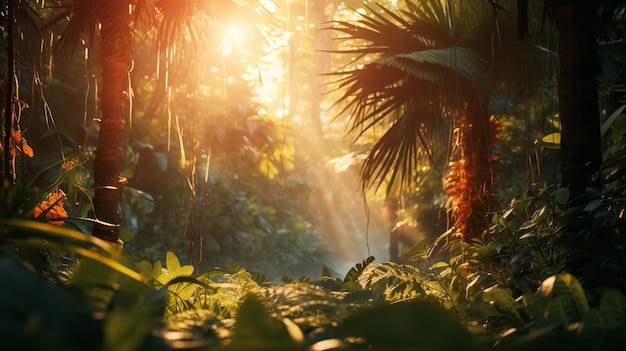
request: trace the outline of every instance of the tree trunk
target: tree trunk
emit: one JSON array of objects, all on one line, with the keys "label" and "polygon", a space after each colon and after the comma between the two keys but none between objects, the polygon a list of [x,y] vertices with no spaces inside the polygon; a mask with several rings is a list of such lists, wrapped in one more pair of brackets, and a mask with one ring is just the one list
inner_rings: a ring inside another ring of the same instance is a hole
[{"label": "tree trunk", "polygon": [[131,57],[133,47],[131,21],[128,4],[125,0],[100,1],[99,18],[101,25],[100,37],[99,60],[102,76],[102,116],[100,125],[98,145],[94,162],[94,207],[95,217],[99,222],[95,224],[92,235],[110,242],[118,242],[119,238],[120,217],[118,211],[118,202],[121,187],[120,176],[121,151],[120,146],[121,134],[124,128],[124,107],[125,101],[128,97],[128,75],[131,65]]},{"label": "tree trunk", "polygon": [[569,187],[573,198],[583,195],[588,184],[590,176],[599,171],[602,160],[598,92],[598,85],[596,77],[599,67],[594,21],[597,8],[596,0],[551,0],[548,6],[558,34],[559,75],[558,86],[559,109],[562,128],[561,135],[561,163],[562,185]]},{"label": "tree trunk", "polygon": [[491,214],[500,208],[496,198],[495,180],[493,173],[493,159],[492,154],[497,136],[497,128],[496,121],[489,118],[486,110],[487,98],[473,91],[477,98],[468,100],[466,108],[461,111],[458,117],[455,140],[458,140],[457,161],[451,162],[451,168],[444,180],[444,188],[450,196],[447,208],[457,230],[463,241],[469,242],[480,237],[489,227],[491,219]]},{"label": "tree trunk", "polygon": [[6,49],[7,61],[6,96],[4,114],[4,142],[3,144],[4,158],[3,162],[4,178],[12,183],[15,181],[14,162],[15,156],[12,152],[11,147],[11,142],[14,120],[14,104],[13,100],[15,97],[15,47],[14,38],[15,4],[12,0],[7,2],[6,6],[7,16],[7,45]]},{"label": "tree trunk", "polygon": [[312,92],[310,111],[310,129],[313,135],[313,142],[322,142],[324,135],[322,117],[322,97],[324,93],[326,78],[323,74],[331,71],[330,64],[330,54],[324,50],[330,50],[331,36],[331,32],[327,30],[321,30],[331,19],[326,14],[326,1],[316,1],[313,3],[314,37],[315,49],[313,53]]}]

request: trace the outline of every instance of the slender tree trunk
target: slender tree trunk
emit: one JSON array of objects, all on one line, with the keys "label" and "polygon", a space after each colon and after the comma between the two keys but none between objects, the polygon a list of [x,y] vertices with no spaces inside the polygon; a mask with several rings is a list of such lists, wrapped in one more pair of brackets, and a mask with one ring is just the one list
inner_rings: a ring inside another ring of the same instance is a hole
[{"label": "slender tree trunk", "polygon": [[13,129],[14,117],[14,106],[13,102],[15,90],[15,82],[14,78],[15,72],[15,48],[14,37],[15,5],[13,0],[9,0],[6,5],[7,17],[7,49],[6,47],[7,60],[6,97],[4,115],[4,141],[3,145],[4,151],[4,177],[11,182],[15,182],[14,161],[15,156],[11,149],[11,133]]},{"label": "slender tree trunk", "polygon": [[398,212],[400,208],[399,204],[399,200],[395,197],[391,197],[386,200],[384,205],[384,209],[385,217],[389,226],[389,260],[393,262],[397,262],[400,255],[400,234],[402,229],[397,226],[399,219]]},{"label": "slender tree trunk", "polygon": [[96,219],[101,221],[94,226],[92,234],[104,240],[118,243],[119,237],[120,217],[118,211],[118,203],[121,188],[120,175],[121,152],[120,145],[121,134],[124,128],[124,109],[125,101],[128,97],[126,90],[128,89],[128,75],[131,65],[131,57],[133,49],[131,20],[128,8],[128,2],[123,0],[100,1],[101,7],[99,20],[102,26],[100,31],[101,41],[99,52],[99,62],[102,73],[102,116],[100,127],[98,145],[94,165],[94,185],[95,189],[94,208]]},{"label": "slender tree trunk", "polygon": [[326,14],[326,0],[320,0],[313,3],[314,38],[315,48],[313,55],[312,90],[313,95],[311,101],[310,113],[311,131],[314,137],[314,141],[320,142],[324,139],[324,135],[321,115],[322,111],[321,105],[325,87],[326,79],[323,73],[330,72],[330,54],[323,50],[329,50],[331,41],[331,32],[327,30],[321,30],[330,19]]},{"label": "slender tree trunk", "polygon": [[569,188],[574,198],[584,194],[590,176],[599,171],[602,160],[598,92],[598,85],[596,77],[599,67],[596,36],[594,22],[597,6],[597,0],[553,0],[548,3],[551,17],[554,21],[558,35],[559,74],[558,93],[561,124],[562,184]]}]

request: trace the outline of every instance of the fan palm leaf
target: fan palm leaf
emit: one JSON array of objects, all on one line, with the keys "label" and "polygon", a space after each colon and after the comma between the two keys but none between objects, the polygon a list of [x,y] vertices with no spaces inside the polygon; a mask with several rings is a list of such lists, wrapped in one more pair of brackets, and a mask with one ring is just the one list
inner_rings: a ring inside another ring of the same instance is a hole
[{"label": "fan palm leaf", "polygon": [[[470,48],[464,47],[451,47],[445,48],[417,51],[385,57],[377,61],[379,64],[394,68],[411,75],[419,79],[426,80],[444,86],[448,86],[454,82],[446,82],[445,79],[452,78],[455,82],[461,80],[473,84],[478,88],[485,89],[488,87],[490,79],[485,60],[480,55]],[[446,68],[449,72],[445,72]]]}]

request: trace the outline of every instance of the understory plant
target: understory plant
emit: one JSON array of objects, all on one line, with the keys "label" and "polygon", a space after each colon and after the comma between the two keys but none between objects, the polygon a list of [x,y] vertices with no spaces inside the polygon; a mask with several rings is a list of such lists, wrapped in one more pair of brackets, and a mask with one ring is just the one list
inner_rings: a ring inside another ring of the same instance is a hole
[{"label": "understory plant", "polygon": [[[19,231],[26,241],[15,242],[21,246],[36,245],[47,249],[50,256],[65,253],[75,259],[62,279],[44,278],[29,269],[25,259],[4,250],[0,266],[11,288],[2,290],[8,313],[2,317],[3,332],[11,333],[2,346],[31,349],[122,350],[367,350],[515,350],[530,347],[541,350],[562,349],[554,345],[583,345],[587,348],[611,350],[623,343],[626,315],[626,298],[616,289],[605,289],[597,302],[591,302],[578,280],[572,274],[562,273],[547,277],[536,291],[530,289],[521,295],[497,284],[487,288],[474,289],[470,277],[458,278],[464,270],[451,270],[451,265],[433,265],[423,271],[413,265],[384,262],[376,265],[371,257],[356,265],[342,278],[334,277],[324,268],[319,279],[285,279],[279,283],[272,283],[263,275],[232,266],[196,273],[192,266],[181,265],[177,257],[169,252],[164,264],[143,262],[136,266],[141,275],[96,241],[66,228],[9,219],[2,224],[16,237]],[[454,291],[464,285],[465,292]],[[42,236],[49,240],[32,240]],[[62,330],[73,330],[67,336]],[[35,298],[37,304],[27,303]]]},{"label": "understory plant", "polygon": [[[8,311],[0,320],[3,347],[10,349],[87,350],[391,350],[550,350],[572,348],[615,350],[626,343],[626,300],[620,274],[625,266],[619,254],[623,247],[623,180],[615,179],[603,190],[588,189],[588,198],[572,204],[566,188],[547,188],[535,194],[523,194],[494,216],[491,227],[482,240],[430,244],[424,241],[406,251],[397,262],[377,262],[370,256],[339,277],[322,265],[319,277],[284,278],[279,283],[256,271],[232,264],[203,271],[183,263],[172,251],[165,254],[165,261],[130,263],[106,243],[68,227],[72,218],[47,218],[45,213],[51,202],[34,218],[35,208],[49,201],[52,188],[39,193],[19,191],[19,187],[4,186],[3,195],[7,205],[2,208],[0,270],[8,283],[2,291],[3,310]],[[588,229],[580,234],[574,225],[583,221]],[[582,242],[573,246],[570,236]],[[436,255],[435,249],[443,247],[444,253]],[[589,266],[576,266],[583,259]]]}]

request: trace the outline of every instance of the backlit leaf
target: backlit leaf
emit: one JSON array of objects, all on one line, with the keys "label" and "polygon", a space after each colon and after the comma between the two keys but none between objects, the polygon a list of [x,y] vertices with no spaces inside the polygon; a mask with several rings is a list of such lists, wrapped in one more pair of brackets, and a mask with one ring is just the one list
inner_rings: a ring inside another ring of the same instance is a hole
[{"label": "backlit leaf", "polygon": [[542,138],[542,141],[544,145],[544,147],[554,149],[560,149],[561,139],[561,134],[560,132],[556,132],[547,135]]}]

